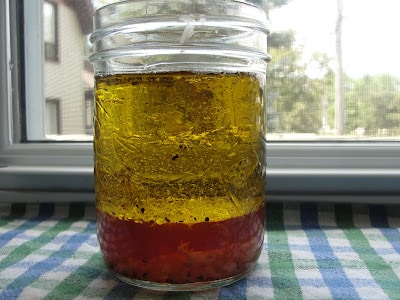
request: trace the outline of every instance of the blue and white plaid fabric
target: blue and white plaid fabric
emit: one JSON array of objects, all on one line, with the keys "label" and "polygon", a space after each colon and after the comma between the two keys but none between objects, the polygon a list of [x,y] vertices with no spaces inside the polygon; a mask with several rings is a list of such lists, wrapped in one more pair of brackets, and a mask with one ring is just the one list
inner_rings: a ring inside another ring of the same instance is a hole
[{"label": "blue and white plaid fabric", "polygon": [[105,269],[99,249],[96,234],[95,211],[93,204],[0,204],[0,299],[276,299],[400,299],[400,206],[329,204],[267,204],[267,225],[264,248],[256,268],[247,278],[227,287],[207,291],[178,293],[152,292],[126,285],[113,278]]}]

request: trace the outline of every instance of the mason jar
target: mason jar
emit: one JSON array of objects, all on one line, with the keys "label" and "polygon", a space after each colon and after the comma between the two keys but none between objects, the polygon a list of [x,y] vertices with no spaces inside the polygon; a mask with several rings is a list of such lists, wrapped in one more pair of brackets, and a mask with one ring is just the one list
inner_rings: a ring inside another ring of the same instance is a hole
[{"label": "mason jar", "polygon": [[262,250],[265,224],[265,175],[266,161],[265,146],[266,120],[265,97],[266,66],[270,57],[267,53],[267,17],[262,9],[245,1],[183,0],[132,0],[107,5],[97,10],[94,17],[95,31],[90,38],[96,52],[90,58],[94,65],[95,75],[94,153],[96,205],[98,217],[98,237],[105,264],[110,271],[123,281],[142,287],[159,290],[196,290],[223,286],[241,279],[253,269]]}]

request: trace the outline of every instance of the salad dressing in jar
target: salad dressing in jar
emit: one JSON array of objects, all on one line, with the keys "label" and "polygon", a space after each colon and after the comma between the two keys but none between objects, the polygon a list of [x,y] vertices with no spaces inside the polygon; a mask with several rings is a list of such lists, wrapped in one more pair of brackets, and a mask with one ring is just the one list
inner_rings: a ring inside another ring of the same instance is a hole
[{"label": "salad dressing in jar", "polygon": [[91,38],[96,51],[91,57],[95,70],[95,116],[94,120],[95,184],[99,242],[107,268],[121,280],[142,287],[159,290],[197,290],[227,285],[244,277],[253,269],[262,249],[265,217],[265,114],[264,97],[266,64],[269,59],[266,49],[266,17],[261,9],[243,1],[177,0],[144,1],[134,0],[115,3],[101,8],[95,14],[95,31]]}]

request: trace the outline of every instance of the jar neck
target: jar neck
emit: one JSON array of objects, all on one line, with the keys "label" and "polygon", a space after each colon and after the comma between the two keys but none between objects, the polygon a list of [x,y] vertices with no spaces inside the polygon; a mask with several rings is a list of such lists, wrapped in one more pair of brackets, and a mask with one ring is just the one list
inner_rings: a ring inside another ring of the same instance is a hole
[{"label": "jar neck", "polygon": [[168,47],[157,45],[148,45],[144,48],[138,47],[127,47],[103,51],[95,53],[91,58],[94,63],[96,75],[100,75],[116,73],[144,73],[165,72],[186,71],[200,73],[220,73],[225,72],[230,73],[241,72],[265,74],[266,70],[266,65],[270,58],[267,53],[263,53],[251,51],[245,48],[240,48],[223,49],[203,46],[189,45],[172,47]]},{"label": "jar neck", "polygon": [[96,52],[89,58],[94,64],[96,74],[112,72],[138,72],[171,71],[182,70],[200,72],[207,70],[218,72],[240,72],[248,70],[259,73],[265,72],[266,64],[271,58],[267,53],[267,19],[263,10],[247,2],[238,0],[160,0],[156,1],[140,0],[133,0],[114,3],[104,7],[95,12],[95,32],[90,36]]}]

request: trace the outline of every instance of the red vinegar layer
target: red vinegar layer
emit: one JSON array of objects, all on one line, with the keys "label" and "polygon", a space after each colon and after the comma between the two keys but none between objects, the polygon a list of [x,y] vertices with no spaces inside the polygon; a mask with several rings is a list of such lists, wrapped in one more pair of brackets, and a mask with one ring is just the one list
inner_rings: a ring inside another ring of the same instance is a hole
[{"label": "red vinegar layer", "polygon": [[246,215],[216,222],[204,222],[191,224],[175,223],[165,223],[160,225],[153,222],[138,223],[132,220],[120,220],[98,210],[98,235],[101,248],[107,267],[114,272],[128,278],[154,282],[179,284],[219,280],[247,272],[251,270],[261,252],[264,234],[264,206],[261,206],[258,210]]}]

